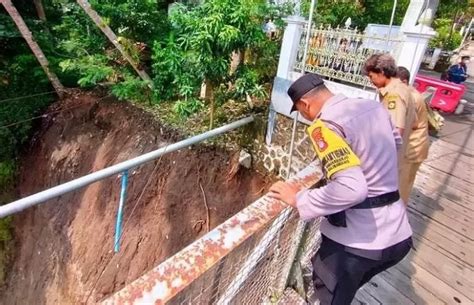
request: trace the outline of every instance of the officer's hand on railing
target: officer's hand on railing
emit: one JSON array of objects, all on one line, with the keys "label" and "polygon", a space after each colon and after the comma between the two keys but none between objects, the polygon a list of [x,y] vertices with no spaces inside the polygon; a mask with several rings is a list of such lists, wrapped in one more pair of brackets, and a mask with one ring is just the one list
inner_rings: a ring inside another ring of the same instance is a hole
[{"label": "officer's hand on railing", "polygon": [[302,186],[294,182],[287,182],[279,181],[272,185],[269,191],[268,196],[275,199],[280,200],[293,207],[296,207],[296,196],[298,192],[302,189]]}]

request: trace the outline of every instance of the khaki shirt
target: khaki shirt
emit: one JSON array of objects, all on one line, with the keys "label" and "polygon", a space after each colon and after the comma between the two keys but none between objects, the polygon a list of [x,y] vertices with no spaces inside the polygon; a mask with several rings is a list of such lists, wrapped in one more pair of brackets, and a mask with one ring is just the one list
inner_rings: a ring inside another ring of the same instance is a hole
[{"label": "khaki shirt", "polygon": [[408,144],[406,157],[410,163],[420,163],[424,161],[427,157],[429,148],[428,117],[428,113],[427,106],[424,100],[422,95],[413,87],[409,87],[415,102],[416,110],[416,120],[410,135]]},{"label": "khaki shirt", "polygon": [[380,89],[380,98],[382,103],[389,112],[393,122],[396,128],[404,129],[403,136],[402,135],[403,143],[400,152],[399,152],[401,156],[406,156],[407,150],[407,146],[412,129],[416,120],[416,108],[410,88],[397,78],[392,78],[389,84],[385,87]]}]

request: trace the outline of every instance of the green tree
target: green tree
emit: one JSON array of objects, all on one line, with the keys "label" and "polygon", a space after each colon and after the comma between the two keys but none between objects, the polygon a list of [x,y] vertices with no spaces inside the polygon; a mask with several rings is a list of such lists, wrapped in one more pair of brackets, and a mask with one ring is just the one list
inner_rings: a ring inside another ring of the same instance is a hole
[{"label": "green tree", "polygon": [[[389,24],[393,7],[393,0],[361,0],[357,1],[343,0],[319,0],[315,9],[314,20],[316,24],[321,24],[325,25],[329,24],[334,27],[338,26],[342,27],[349,16],[352,21],[352,27],[356,27],[362,30],[370,23],[379,24]],[[400,25],[402,21],[409,4],[409,0],[398,0],[394,21],[394,25]],[[308,17],[310,5],[310,0],[303,1],[302,10],[304,15]]]},{"label": "green tree", "polygon": [[440,1],[439,7],[437,11],[436,18],[433,24],[434,29],[438,32],[438,36],[433,39],[429,44],[433,47],[438,47],[450,51],[458,48],[462,38],[458,30],[464,24],[468,23],[473,15],[474,3],[471,3],[467,0],[453,0],[451,1]]},{"label": "green tree", "polygon": [[454,49],[458,48],[461,42],[462,38],[461,34],[457,31],[453,31],[453,27],[452,20],[448,19],[439,18],[434,21],[433,25],[437,32],[437,36],[433,38],[430,42],[430,47],[435,48],[442,48],[448,51],[454,50]]},{"label": "green tree", "polygon": [[[259,55],[267,55],[264,50],[275,52],[277,43],[268,39],[262,29],[265,16],[271,11],[275,18],[279,18],[279,14],[270,8],[265,2],[256,0],[205,0],[200,4],[194,7],[176,3],[170,14],[170,22],[172,26],[172,32],[165,42],[155,42],[154,55],[155,87],[163,97],[171,98],[170,93],[177,95],[179,99],[184,99],[176,109],[183,113],[188,114],[192,111],[200,109],[196,100],[191,98],[195,96],[203,82],[207,84],[207,89],[211,92],[209,100],[210,114],[210,126],[213,126],[216,93],[220,98],[225,90],[224,101],[229,94],[238,97],[261,94],[259,83],[264,76],[255,71],[263,68],[252,59]],[[239,54],[241,59],[235,70],[231,70],[231,56],[233,52]],[[273,53],[271,57],[275,58],[277,54]]]}]

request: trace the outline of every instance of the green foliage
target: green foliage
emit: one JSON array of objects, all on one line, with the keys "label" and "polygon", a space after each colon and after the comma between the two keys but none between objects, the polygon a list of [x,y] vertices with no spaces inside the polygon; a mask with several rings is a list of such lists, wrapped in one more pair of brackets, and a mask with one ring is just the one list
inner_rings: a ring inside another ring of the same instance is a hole
[{"label": "green foliage", "polygon": [[[31,127],[34,121],[27,120],[36,115],[46,107],[51,101],[54,95],[45,95],[23,98],[20,97],[38,93],[52,91],[45,74],[32,54],[21,55],[13,56],[10,60],[0,57],[0,73],[1,77],[0,86],[0,100],[5,100],[0,103],[0,162],[7,161],[14,159],[22,145],[28,140],[31,131]],[[8,127],[3,126],[13,125]]]},{"label": "green foliage", "polygon": [[[319,0],[315,11],[314,18],[315,23],[325,25],[329,24],[334,27],[338,26],[342,27],[349,16],[352,21],[351,27],[356,27],[363,30],[369,23],[376,24],[389,24],[393,5],[393,0],[382,0],[378,1],[370,0],[353,1],[347,0]],[[394,25],[399,25],[402,21],[410,0],[398,0],[394,21]],[[305,16],[309,16],[310,0],[306,0],[302,2],[302,11]]]},{"label": "green foliage", "polygon": [[452,19],[456,14],[467,13],[468,15],[473,13],[472,8],[473,4],[470,4],[469,0],[452,0],[448,1],[440,1],[436,16],[439,18],[444,19]]},{"label": "green foliage", "polygon": [[261,99],[268,97],[267,93],[264,88],[259,82],[259,77],[257,71],[243,66],[237,71],[236,75],[235,86],[232,92],[233,98],[243,100],[247,98],[247,95],[255,97]]},{"label": "green foliage", "polygon": [[204,103],[201,101],[197,99],[192,99],[188,100],[180,100],[175,103],[173,107],[173,109],[181,118],[185,118],[199,111],[204,108]]},{"label": "green foliage", "polygon": [[153,54],[154,88],[159,100],[170,100],[176,97],[179,99],[185,99],[197,94],[203,78],[199,74],[199,70],[194,68],[197,64],[195,57],[191,54],[188,56],[179,45],[176,39],[176,35],[172,32],[164,42],[155,42],[153,49]]},{"label": "green foliage", "polygon": [[19,32],[15,26],[14,25],[9,16],[10,15],[4,14],[0,14],[0,38],[8,38],[19,37],[21,36]]},{"label": "green foliage", "polygon": [[124,80],[112,86],[111,90],[113,95],[117,97],[120,100],[126,100],[134,102],[140,102],[149,101],[151,97],[151,90],[148,83],[142,80],[141,78],[130,75],[126,75]]},{"label": "green foliage", "polygon": [[[163,100],[177,99],[181,101],[173,108],[185,117],[200,108],[195,106],[194,100],[200,92],[201,84],[206,82],[213,91],[211,99],[216,99],[220,105],[228,98],[246,100],[248,96],[260,98],[266,96],[262,84],[275,76],[278,59],[279,41],[273,41],[266,37],[262,29],[265,17],[270,16],[275,19],[275,24],[281,24],[281,17],[289,10],[288,6],[282,8],[267,5],[264,1],[248,0],[231,1],[227,0],[206,0],[196,6],[187,6],[179,3],[175,4],[171,11],[170,18],[172,29],[168,37],[163,41],[155,43],[153,50],[154,87],[159,97]],[[235,73],[231,72],[231,56],[233,52],[242,53],[241,60],[237,64]]]},{"label": "green foliage", "polygon": [[434,21],[434,26],[439,34],[430,41],[430,47],[435,48],[442,48],[445,50],[450,51],[458,48],[462,40],[461,34],[457,31],[452,31],[452,20],[448,19],[438,19]]},{"label": "green foliage", "polygon": [[69,59],[62,61],[59,65],[62,69],[63,72],[72,71],[77,72],[80,77],[77,83],[82,87],[89,87],[97,85],[99,82],[104,81],[109,79],[113,76],[114,72],[113,68],[107,65],[108,59],[105,55],[96,54],[94,55],[88,55],[81,57],[77,59]]},{"label": "green foliage", "polygon": [[159,8],[164,1],[158,0],[109,0],[105,1],[101,0],[93,0],[89,2],[100,14],[108,19],[108,25],[112,27],[118,35],[126,37],[135,41],[143,42],[151,46],[154,41],[163,39],[168,31],[168,27],[166,11]]},{"label": "green foliage", "polygon": [[468,24],[474,13],[474,4],[470,4],[468,0],[455,0],[451,1],[441,1],[436,15],[437,17],[433,23],[433,27],[439,33],[436,37],[430,41],[430,47],[435,47],[442,48],[447,51],[451,51],[457,49],[460,45],[462,38],[461,34],[459,34],[459,28],[464,24]]},{"label": "green foliage", "polygon": [[193,9],[177,4],[171,14],[170,19],[179,37],[177,41],[187,56],[195,58],[195,67],[199,76],[216,86],[223,82],[229,73],[230,56],[233,51],[243,51],[254,46],[265,37],[261,27],[263,16],[259,16],[258,6],[247,0],[234,1],[224,0],[208,0]]},{"label": "green foliage", "polygon": [[[38,21],[32,3],[16,2],[18,8],[49,61],[51,68],[67,86],[77,86],[91,88],[99,84],[109,86],[111,93],[121,100],[157,102],[164,101],[179,101],[173,108],[182,118],[204,109],[204,103],[198,100],[202,82],[207,82],[211,88],[215,88],[214,96],[220,105],[230,99],[244,101],[253,98],[261,99],[267,97],[265,83],[271,81],[275,75],[278,61],[279,41],[267,38],[261,29],[266,17],[272,18],[275,24],[283,26],[282,17],[291,13],[292,4],[282,6],[270,5],[265,0],[218,0],[188,1],[174,5],[171,15],[167,17],[167,0],[90,0],[91,5],[104,19],[119,36],[118,40],[140,67],[152,75],[153,87],[138,78],[133,70],[74,0],[43,0],[48,22]],[[49,82],[8,16],[0,13],[0,99],[13,97],[51,90]],[[42,112],[52,99],[52,95],[28,99],[0,105],[0,126],[7,125],[29,118]],[[14,158],[22,144],[28,139],[34,120],[0,129],[0,161]],[[232,52],[241,52],[242,58],[231,71],[231,56]]]},{"label": "green foliage", "polygon": [[[122,57],[101,31],[74,0],[45,0],[46,14],[48,18],[47,24],[33,27],[35,35],[53,66],[58,66],[56,70],[62,80],[66,77],[66,84],[72,84],[84,87],[92,87],[99,83],[114,85],[124,80],[128,83],[115,89],[123,99],[125,88],[130,88],[131,81],[128,75],[134,73],[129,64]],[[150,64],[150,55],[149,49],[153,42],[162,40],[167,35],[169,27],[166,12],[163,6],[165,1],[157,0],[112,0],[96,1],[89,1],[93,7],[118,36],[118,41],[138,65]]]},{"label": "green foliage", "polygon": [[1,162],[0,163],[0,191],[2,191],[3,192],[13,184],[13,179],[15,171],[15,167],[13,162],[11,161],[3,161]]},{"label": "green foliage", "polygon": [[[4,243],[9,241],[12,239],[11,230],[11,217],[8,217],[0,219],[0,243]],[[0,249],[0,252],[2,252],[2,249]]]},{"label": "green foliage", "polygon": [[0,219],[0,285],[1,287],[4,283],[6,273],[5,270],[8,262],[8,258],[10,253],[11,248],[9,243],[12,239],[12,216]]}]

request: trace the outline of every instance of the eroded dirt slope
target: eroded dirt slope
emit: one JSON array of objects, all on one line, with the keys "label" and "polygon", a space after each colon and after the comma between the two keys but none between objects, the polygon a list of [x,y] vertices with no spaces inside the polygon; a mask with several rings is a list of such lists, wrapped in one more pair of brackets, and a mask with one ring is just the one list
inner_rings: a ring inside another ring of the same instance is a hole
[{"label": "eroded dirt slope", "polygon": [[[119,289],[205,233],[207,215],[200,183],[209,207],[211,229],[260,196],[267,185],[261,176],[242,169],[230,176],[234,165],[228,152],[202,147],[193,147],[166,156],[130,172],[128,193],[124,215],[124,230],[120,253],[113,255],[113,236],[120,189],[120,178],[113,177],[27,210],[14,218],[15,249],[6,286],[0,294],[0,304],[92,304]],[[19,183],[19,196],[25,196],[174,142],[180,139],[174,132],[164,129],[149,116],[131,105],[100,98],[92,94],[79,94],[57,104],[49,111],[67,109],[43,120],[42,127],[23,160]]]}]

